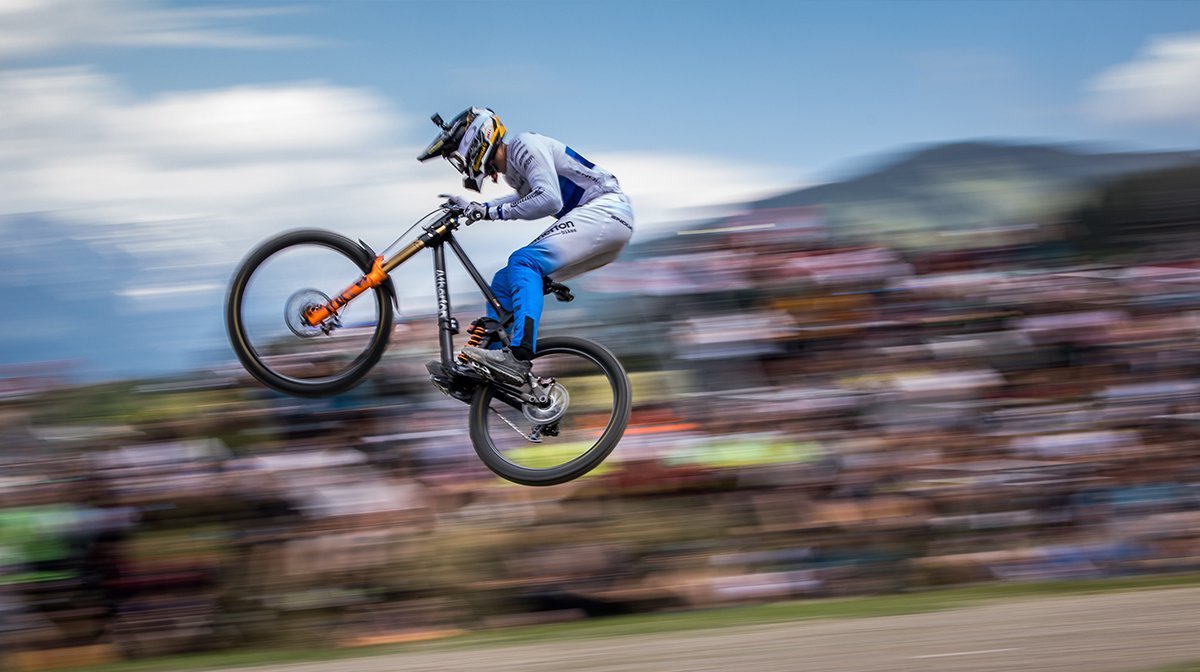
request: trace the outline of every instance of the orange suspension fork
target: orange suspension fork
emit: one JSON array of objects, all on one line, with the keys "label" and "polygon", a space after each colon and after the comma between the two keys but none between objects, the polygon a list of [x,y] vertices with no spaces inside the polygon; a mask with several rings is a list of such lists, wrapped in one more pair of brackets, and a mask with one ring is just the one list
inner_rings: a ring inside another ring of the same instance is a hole
[{"label": "orange suspension fork", "polygon": [[325,304],[307,309],[303,316],[304,321],[311,326],[317,326],[334,315],[339,310],[359,295],[383,283],[388,278],[388,271],[384,269],[383,258],[382,254],[376,258],[370,271]]},{"label": "orange suspension fork", "polygon": [[[390,272],[426,247],[428,235],[414,241],[385,262],[382,255],[376,257],[371,270],[342,292],[323,305],[306,310],[302,317],[308,325],[315,327],[333,316],[343,307],[360,294],[381,284],[387,279]],[[445,234],[449,225],[443,224],[432,232],[439,236]]]}]

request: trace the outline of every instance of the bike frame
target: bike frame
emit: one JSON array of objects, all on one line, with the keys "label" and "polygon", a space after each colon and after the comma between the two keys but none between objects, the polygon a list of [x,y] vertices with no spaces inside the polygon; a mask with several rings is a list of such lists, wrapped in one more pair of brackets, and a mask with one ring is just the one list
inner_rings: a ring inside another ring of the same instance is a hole
[{"label": "bike frame", "polygon": [[[433,251],[434,283],[438,316],[440,357],[443,366],[450,368],[454,357],[453,336],[459,332],[457,320],[452,316],[446,265],[445,244],[449,246],[481,291],[487,302],[494,310],[502,327],[507,329],[512,319],[512,313],[505,310],[453,234],[461,225],[460,214],[447,210],[438,220],[423,229],[423,234],[386,260],[381,254],[375,258],[371,270],[323,305],[309,308],[302,317],[310,326],[318,327],[336,316],[338,311],[359,295],[384,283],[392,271],[424,249]],[[502,331],[501,337],[507,344],[507,334]]]}]

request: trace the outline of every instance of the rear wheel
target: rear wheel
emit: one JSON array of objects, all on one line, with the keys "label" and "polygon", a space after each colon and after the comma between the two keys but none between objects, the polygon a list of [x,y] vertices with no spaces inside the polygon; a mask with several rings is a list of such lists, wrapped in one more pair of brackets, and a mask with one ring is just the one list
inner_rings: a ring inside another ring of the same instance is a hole
[{"label": "rear wheel", "polygon": [[575,479],[597,468],[617,445],[629,421],[631,405],[629,378],[618,360],[604,347],[587,339],[572,337],[552,337],[539,340],[533,364],[533,373],[547,384],[549,400],[541,405],[525,404],[505,393],[503,388],[483,384],[474,393],[470,417],[470,435],[478,456],[496,474],[515,483],[534,486],[554,485]]},{"label": "rear wheel", "polygon": [[283,234],[255,248],[241,264],[231,283],[226,302],[226,324],[232,347],[247,371],[260,382],[280,392],[300,396],[330,396],[354,387],[379,360],[387,346],[393,319],[391,298],[381,285],[360,295],[319,326],[308,325],[302,318],[304,309],[326,303],[329,293],[339,292],[371,269],[372,254],[348,238],[328,231],[301,230]]}]

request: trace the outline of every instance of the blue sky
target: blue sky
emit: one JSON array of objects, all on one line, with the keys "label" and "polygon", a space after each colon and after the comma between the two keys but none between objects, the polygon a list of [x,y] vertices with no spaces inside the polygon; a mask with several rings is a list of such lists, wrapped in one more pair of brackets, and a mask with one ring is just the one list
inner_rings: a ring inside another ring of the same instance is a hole
[{"label": "blue sky", "polygon": [[[1086,109],[1095,80],[1114,67],[1144,58],[1156,38],[1200,32],[1200,2],[700,2],[652,0],[641,2],[444,2],[352,0],[344,2],[254,3],[249,7],[281,11],[218,22],[224,27],[267,38],[295,38],[297,47],[242,49],[120,49],[66,50],[57,60],[70,64],[82,57],[106,71],[120,74],[131,90],[148,95],[167,90],[317,80],[376,91],[403,115],[418,118],[436,110],[449,115],[470,104],[485,104],[503,113],[513,128],[538,129],[602,151],[700,152],[735,161],[771,165],[801,180],[817,178],[844,159],[909,143],[983,136],[1112,141],[1143,147],[1195,146],[1197,123],[1115,123]],[[247,6],[191,2],[165,5],[181,9]],[[785,127],[764,143],[763,123]]]},{"label": "blue sky", "polygon": [[[435,110],[449,116],[472,104],[497,109],[512,130],[535,130],[561,138],[596,156],[616,156],[640,184],[650,175],[666,186],[647,197],[649,220],[667,217],[667,201],[681,201],[697,191],[724,198],[835,178],[865,158],[919,143],[986,137],[1053,141],[1096,141],[1129,148],[1195,148],[1200,138],[1200,2],[812,2],[570,1],[451,2],[410,0],[239,2],[144,0],[16,0],[0,16],[0,66],[33,76],[50,68],[81,68],[117,104],[114,114],[173,98],[181,103],[170,111],[185,115],[187,97],[304,88],[317,99],[359,96],[358,112],[371,107],[368,121],[351,114],[345,123],[372,125],[366,136],[341,146],[347,159],[361,148],[408,150],[428,140],[427,116]],[[330,108],[308,118],[312,134],[329,133],[338,110]],[[1130,83],[1111,85],[1123,69],[1140,68]],[[1160,110],[1139,109],[1137,101],[1158,96]],[[452,188],[456,181],[442,169],[442,187]],[[423,166],[426,176],[446,167]],[[1143,96],[1146,86],[1165,91]]]},{"label": "blue sky", "polygon": [[[7,214],[38,212],[67,223],[87,245],[131,255],[139,270],[113,292],[150,312],[184,300],[218,306],[228,273],[252,244],[280,230],[305,226],[332,228],[382,247],[437,203],[436,193],[460,189],[449,165],[416,163],[414,156],[431,137],[430,113],[450,116],[473,104],[495,108],[512,132],[531,130],[558,137],[616,174],[634,201],[640,231],[668,231],[672,223],[748,199],[828,180],[915,144],[982,138],[1095,143],[1123,149],[1197,149],[1200,145],[1200,2],[900,2],[703,2],[660,0],[590,2],[356,1],[6,0],[0,3],[0,231],[13,246],[32,233],[3,224]],[[474,229],[464,243],[486,274],[547,222]],[[411,281],[424,293],[428,268],[420,264]],[[488,185],[484,196],[503,194],[503,185]]]}]

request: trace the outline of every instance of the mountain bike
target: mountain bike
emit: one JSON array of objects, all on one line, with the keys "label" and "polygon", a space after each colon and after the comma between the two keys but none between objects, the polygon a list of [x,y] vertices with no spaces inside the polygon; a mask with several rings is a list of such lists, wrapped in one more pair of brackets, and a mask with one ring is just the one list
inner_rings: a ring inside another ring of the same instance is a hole
[{"label": "mountain bike", "polygon": [[[378,255],[369,245],[330,231],[311,229],[288,231],[261,244],[241,262],[229,286],[225,310],[227,331],[234,351],[249,374],[267,387],[289,395],[312,397],[336,395],[360,383],[384,355],[393,332],[394,311],[399,309],[398,295],[390,273],[423,250],[432,251],[440,358],[425,365],[432,383],[450,397],[469,404],[469,436],[479,458],[496,474],[518,484],[540,486],[557,484],[580,477],[598,466],[614,449],[628,425],[631,407],[630,381],[622,365],[608,349],[586,338],[563,336],[538,338],[531,372],[524,381],[504,380],[455,352],[453,337],[460,333],[459,322],[452,316],[445,249],[450,247],[497,316],[474,320],[468,330],[468,346],[499,347],[509,345],[512,311],[505,310],[453,234],[473,222],[461,209],[445,204],[409,228],[421,227],[421,233],[389,257],[385,254],[404,237]],[[543,290],[563,302],[574,299],[569,288],[546,277]],[[313,287],[345,287],[331,295]]]}]

